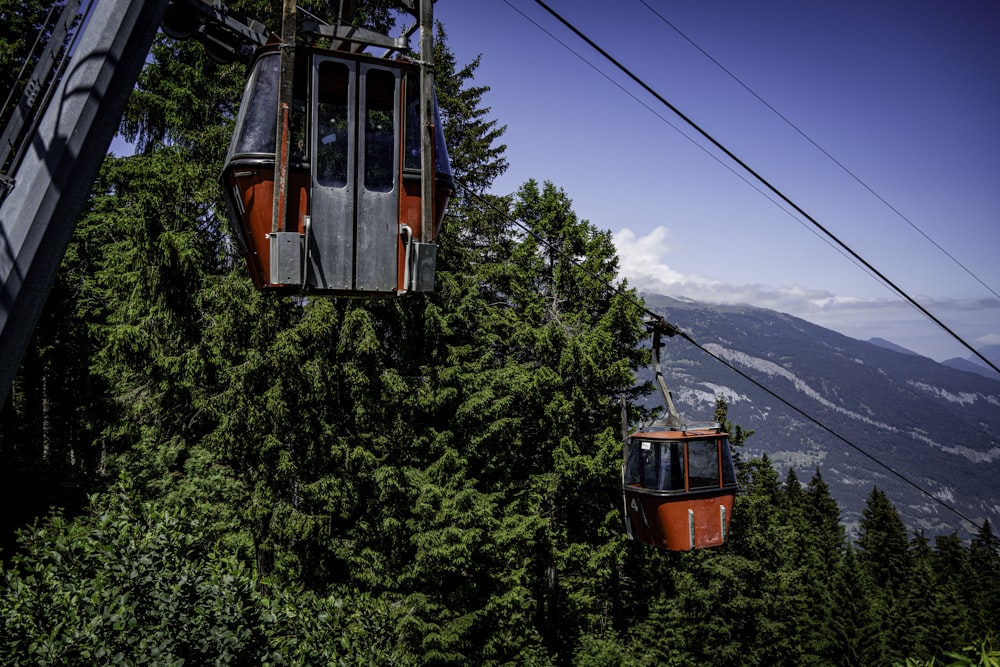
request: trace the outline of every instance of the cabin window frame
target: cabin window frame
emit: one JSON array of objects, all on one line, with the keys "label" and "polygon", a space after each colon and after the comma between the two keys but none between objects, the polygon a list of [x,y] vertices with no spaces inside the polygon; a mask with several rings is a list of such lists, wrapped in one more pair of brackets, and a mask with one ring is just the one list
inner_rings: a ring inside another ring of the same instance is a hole
[{"label": "cabin window frame", "polygon": [[318,186],[336,189],[346,188],[351,181],[350,174],[354,164],[350,154],[355,145],[351,135],[351,116],[355,113],[352,103],[351,89],[354,84],[350,63],[340,59],[325,57],[315,59],[316,75],[314,85],[321,81],[335,81],[339,79],[342,85],[333,90],[315,90],[315,99],[310,106],[313,117],[311,121],[311,136],[315,138],[307,143],[313,146],[315,170],[314,180]]},{"label": "cabin window frame", "polygon": [[245,88],[243,99],[251,102],[242,105],[237,116],[236,129],[237,140],[232,143],[230,158],[238,155],[275,156],[276,124],[277,118],[276,114],[279,92],[280,57],[277,52],[262,54],[255,64]]}]

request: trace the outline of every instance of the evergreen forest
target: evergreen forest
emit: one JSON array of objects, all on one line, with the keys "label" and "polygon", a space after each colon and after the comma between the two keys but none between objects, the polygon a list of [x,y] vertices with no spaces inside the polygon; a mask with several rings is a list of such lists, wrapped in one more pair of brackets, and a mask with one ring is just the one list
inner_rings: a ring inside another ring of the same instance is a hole
[{"label": "evergreen forest", "polygon": [[[435,292],[385,300],[283,297],[254,290],[228,228],[218,179],[245,79],[245,64],[217,64],[199,43],[158,36],[119,129],[136,154],[106,158],[0,418],[0,576],[0,664],[9,665],[888,665],[1000,664],[1000,541],[986,522],[972,541],[909,532],[883,490],[871,488],[858,536],[847,536],[821,470],[777,471],[767,457],[740,457],[739,446],[754,434],[728,422],[722,396],[715,411],[734,441],[741,489],[725,547],[671,554],[626,539],[621,494],[622,401],[633,424],[650,417],[641,400],[653,390],[634,375],[650,363],[642,300],[623,280],[610,233],[577,216],[569,194],[550,181],[528,181],[506,197],[487,192],[506,167],[503,119],[491,118],[475,62],[457,63],[440,23],[436,35],[437,91],[456,180],[460,185],[441,234]],[[0,0],[0,74],[7,84],[47,10],[41,3]],[[387,0],[358,1],[355,20],[384,33],[400,18]],[[282,3],[248,0],[227,4],[278,31]],[[309,4],[311,12],[329,18],[339,2]]]}]

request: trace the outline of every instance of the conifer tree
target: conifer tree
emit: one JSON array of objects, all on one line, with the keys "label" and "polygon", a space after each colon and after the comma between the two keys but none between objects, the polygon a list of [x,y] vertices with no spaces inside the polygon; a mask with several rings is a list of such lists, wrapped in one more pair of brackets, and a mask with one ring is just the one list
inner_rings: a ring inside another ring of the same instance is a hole
[{"label": "conifer tree", "polygon": [[934,627],[933,637],[937,657],[942,660],[945,647],[956,648],[982,638],[972,634],[970,625],[975,605],[975,592],[980,585],[979,576],[971,567],[969,550],[962,542],[956,533],[935,536],[932,560],[934,595]]},{"label": "conifer tree", "polygon": [[842,582],[843,573],[839,572],[844,554],[845,538],[844,528],[840,522],[840,511],[817,467],[802,497],[802,536],[804,544],[801,565],[804,569],[806,595],[812,602],[812,609],[804,617],[802,622],[807,652],[812,659],[822,663],[835,660],[842,649],[836,641],[837,632],[835,628],[841,610],[837,602]]},{"label": "conifer tree", "polygon": [[805,519],[812,528],[823,567],[829,570],[838,562],[843,554],[846,543],[846,534],[841,519],[841,511],[836,501],[830,494],[829,487],[823,479],[818,466],[806,489],[805,496]]},{"label": "conifer tree", "polygon": [[880,608],[872,594],[873,584],[866,571],[857,560],[853,547],[848,546],[842,561],[835,568],[832,602],[834,612],[831,616],[830,626],[832,653],[819,655],[838,667],[863,667],[890,664],[887,650],[888,634],[880,614]]},{"label": "conifer tree", "polygon": [[969,565],[976,578],[976,585],[974,589],[971,619],[971,630],[977,639],[994,636],[1000,626],[1000,539],[993,533],[990,521],[986,518],[970,546],[969,557]]},{"label": "conifer tree", "polygon": [[[417,664],[555,664],[880,665],[916,646],[925,657],[996,629],[1000,590],[997,542],[987,522],[968,551],[953,538],[907,543],[905,528],[883,492],[874,489],[865,510],[857,552],[846,547],[840,511],[818,469],[804,491],[793,469],[782,486],[768,457],[739,461],[740,484],[729,545],[716,550],[671,555],[626,542],[621,529],[619,398],[640,395],[633,372],[648,361],[635,292],[607,288],[620,277],[610,234],[577,217],[568,194],[550,182],[529,181],[507,198],[482,193],[505,168],[502,125],[490,118],[483,85],[471,85],[479,61],[457,64],[440,25],[436,55],[438,94],[460,190],[442,232],[436,292],[393,302],[281,297],[256,292],[232,253],[215,183],[244,75],[243,66],[211,64],[199,45],[160,38],[122,125],[139,154],[108,161],[69,253],[31,356],[45,382],[21,384],[16,425],[4,431],[4,457],[33,437],[97,490],[117,475],[134,480],[133,500],[145,509],[116,509],[106,527],[98,518],[47,522],[22,563],[44,573],[54,608],[72,615],[72,591],[99,592],[100,576],[50,555],[82,553],[67,536],[87,535],[88,563],[152,557],[139,532],[174,541],[170,569],[206,582],[197,603],[223,614],[229,599],[241,600],[231,616],[248,662],[264,649],[307,664],[345,658],[340,648],[379,638],[349,654]],[[360,3],[357,20],[383,31],[396,14],[382,2]],[[276,27],[280,11],[275,2],[242,2],[233,6]],[[180,617],[161,607],[171,643],[208,660],[185,642]],[[716,413],[737,449],[751,433],[728,421],[721,397]],[[147,589],[184,612],[192,598],[174,597],[150,577]],[[43,612],[17,615],[19,638],[30,636]],[[175,533],[171,516],[197,517],[197,534]],[[107,530],[108,543],[143,547],[112,553],[97,544],[92,529]],[[27,402],[49,405],[49,414],[22,411]],[[335,8],[322,4],[310,9],[329,17]],[[212,625],[195,623],[209,642]],[[24,602],[11,594],[9,611]]]},{"label": "conifer tree", "polygon": [[901,660],[907,652],[903,644],[906,640],[907,624],[905,618],[905,587],[910,575],[910,561],[905,527],[897,511],[883,491],[874,486],[867,499],[860,525],[860,534],[857,542],[858,550],[858,561],[875,587],[872,598],[883,621],[887,647],[890,657]]},{"label": "conifer tree", "polygon": [[923,533],[918,533],[910,540],[907,573],[899,599],[892,609],[892,621],[893,629],[890,646],[892,653],[899,657],[912,656],[922,660],[928,660],[933,656],[938,645],[936,639],[938,618],[936,613],[937,601],[942,592],[935,586],[930,542]]},{"label": "conifer tree", "polygon": [[897,511],[883,491],[874,486],[872,491],[868,497],[860,525],[860,534],[857,542],[859,550],[858,557],[859,561],[866,569],[874,582],[887,596],[890,601],[898,598],[907,575],[907,544],[906,529]]},{"label": "conifer tree", "polygon": [[789,521],[795,522],[797,517],[801,517],[804,511],[805,498],[802,487],[797,474],[794,468],[789,468],[782,486],[782,506]]}]

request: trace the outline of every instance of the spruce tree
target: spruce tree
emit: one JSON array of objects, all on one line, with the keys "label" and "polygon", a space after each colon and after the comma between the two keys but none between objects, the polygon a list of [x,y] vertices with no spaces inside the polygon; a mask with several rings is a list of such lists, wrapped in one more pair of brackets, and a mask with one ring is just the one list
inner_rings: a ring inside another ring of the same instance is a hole
[{"label": "spruce tree", "polygon": [[897,659],[902,659],[906,653],[907,622],[905,618],[905,587],[911,572],[906,530],[901,518],[884,492],[874,487],[867,500],[860,525],[860,534],[857,542],[859,562],[874,585],[873,600],[885,625],[883,629],[889,655]]},{"label": "spruce tree", "polygon": [[971,630],[975,616],[975,594],[980,585],[979,574],[972,569],[969,550],[956,534],[939,535],[934,538],[934,549],[931,561],[934,575],[934,644],[938,659],[944,658],[942,651],[948,648],[959,648],[979,639]]},{"label": "spruce tree", "polygon": [[891,664],[887,645],[889,640],[884,620],[880,618],[881,608],[877,599],[873,594],[873,584],[866,571],[858,561],[853,547],[848,546],[843,559],[834,570],[834,582],[832,599],[833,609],[829,626],[832,654],[822,655],[832,664],[842,667],[864,667]]},{"label": "spruce tree", "polygon": [[845,540],[845,532],[840,520],[840,510],[836,502],[829,494],[829,489],[817,468],[802,497],[802,531],[805,544],[802,553],[802,565],[805,569],[807,595],[812,602],[812,609],[802,619],[807,650],[810,659],[822,664],[836,659],[841,650],[836,639],[837,633],[835,627],[841,612],[838,602],[839,589],[843,584],[838,573],[843,563]]},{"label": "spruce tree", "polygon": [[859,561],[877,586],[887,595],[890,601],[898,598],[907,575],[908,563],[906,529],[897,511],[883,491],[874,486],[872,491],[868,497],[860,525],[860,533],[857,543],[859,551],[858,556]]},{"label": "spruce tree", "polygon": [[974,590],[971,617],[973,634],[978,638],[994,637],[1000,625],[1000,539],[993,533],[990,521],[986,519],[972,541],[969,552],[969,565],[976,578],[977,584]]},{"label": "spruce tree", "polygon": [[617,396],[633,384],[633,371],[641,358],[637,344],[641,334],[633,295],[612,293],[606,286],[615,278],[617,263],[608,235],[575,218],[566,195],[552,185],[529,182],[516,193],[511,216],[529,231],[526,235],[508,220],[505,233],[494,239],[493,261],[478,265],[483,306],[478,316],[486,351],[476,365],[486,362],[490,377],[470,396],[479,407],[474,414],[496,421],[470,440],[471,465],[483,468],[483,480],[505,499],[502,505],[523,516],[518,523],[531,530],[522,537],[532,542],[524,580],[533,599],[533,631],[541,636],[550,654],[569,656],[580,634],[613,627],[613,605],[606,595],[616,569],[615,542],[620,539],[620,447]]},{"label": "spruce tree", "polygon": [[938,630],[936,609],[941,592],[935,584],[930,543],[923,533],[916,533],[911,540],[909,547],[907,575],[899,598],[892,611],[893,631],[891,639],[891,651],[898,656],[912,656],[922,660],[928,660],[934,656]]},{"label": "spruce tree", "polygon": [[822,567],[830,570],[842,557],[846,544],[846,534],[841,519],[841,511],[835,499],[831,496],[829,487],[823,479],[818,466],[807,487],[805,494],[805,519],[812,527],[817,549],[821,557]]}]

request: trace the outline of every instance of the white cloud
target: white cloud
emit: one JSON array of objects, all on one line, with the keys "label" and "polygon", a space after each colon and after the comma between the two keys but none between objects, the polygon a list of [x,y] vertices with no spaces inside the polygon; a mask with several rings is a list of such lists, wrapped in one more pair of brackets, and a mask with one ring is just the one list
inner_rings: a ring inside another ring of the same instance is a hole
[{"label": "white cloud", "polygon": [[613,239],[623,266],[623,275],[628,279],[631,286],[640,290],[667,295],[686,296],[691,298],[712,301],[717,300],[703,297],[724,288],[721,282],[695,274],[685,275],[673,269],[666,263],[665,258],[673,249],[668,240],[670,236],[669,228],[659,226],[643,237],[637,237],[632,230],[625,228],[613,234]]},{"label": "white cloud", "polygon": [[996,345],[1000,345],[1000,333],[991,333],[978,337],[974,341],[977,346]]},{"label": "white cloud", "polygon": [[[682,273],[669,265],[667,257],[673,250],[669,228],[659,226],[641,238],[627,228],[614,233],[613,237],[620,259],[621,272],[631,286],[639,291],[716,304],[746,304],[790,314],[859,339],[882,337],[921,353],[939,359],[965,354],[956,342],[907,302],[888,293],[885,297],[861,297],[835,294],[827,290],[808,288],[797,285],[779,287],[757,284],[727,284],[703,275]],[[947,320],[962,322],[956,329],[980,346],[1000,343],[1000,333],[996,333],[996,316],[991,312],[1000,308],[1000,300],[981,298],[950,299],[915,296],[921,305],[937,316],[947,314]]]},{"label": "white cloud", "polygon": [[808,289],[797,285],[788,287],[775,287],[756,284],[732,285],[698,274],[684,274],[672,268],[665,259],[673,249],[668,241],[670,233],[666,227],[658,226],[646,236],[637,237],[633,231],[627,228],[613,234],[613,238],[621,261],[622,273],[631,286],[641,291],[677,297],[683,297],[707,303],[728,304],[744,303],[804,316],[808,312],[819,314],[831,310],[884,308],[897,302],[890,299],[869,299],[834,295],[826,290]]}]

